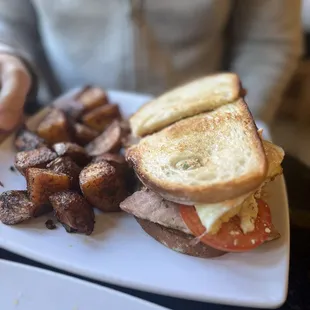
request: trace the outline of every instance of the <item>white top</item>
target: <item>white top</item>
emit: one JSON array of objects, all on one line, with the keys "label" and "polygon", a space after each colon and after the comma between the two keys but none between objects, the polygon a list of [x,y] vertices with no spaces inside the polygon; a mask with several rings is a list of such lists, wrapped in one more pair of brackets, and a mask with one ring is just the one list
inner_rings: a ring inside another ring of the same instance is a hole
[{"label": "white top", "polygon": [[234,71],[239,74],[244,85],[248,90],[247,101],[254,115],[268,122],[280,100],[281,95],[295,68],[301,52],[300,0],[237,0],[233,1],[221,0],[171,0],[167,1],[131,0],[0,0],[0,50],[18,54],[28,61],[34,72],[44,76],[50,86],[53,85],[53,92],[57,93],[57,84],[61,85],[64,90],[80,84],[91,83],[111,89],[119,89],[154,94],[158,94],[167,89],[208,73],[225,69]]}]

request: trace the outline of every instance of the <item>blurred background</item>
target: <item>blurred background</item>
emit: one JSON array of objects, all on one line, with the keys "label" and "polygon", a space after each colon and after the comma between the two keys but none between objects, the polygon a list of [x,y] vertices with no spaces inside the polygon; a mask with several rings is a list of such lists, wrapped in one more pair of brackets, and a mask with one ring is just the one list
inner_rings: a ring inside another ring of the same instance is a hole
[{"label": "blurred background", "polygon": [[272,131],[274,142],[280,145],[288,152],[310,166],[310,0],[303,0],[302,18],[305,42],[304,41],[305,51],[304,56],[283,98],[280,108],[272,125]]}]

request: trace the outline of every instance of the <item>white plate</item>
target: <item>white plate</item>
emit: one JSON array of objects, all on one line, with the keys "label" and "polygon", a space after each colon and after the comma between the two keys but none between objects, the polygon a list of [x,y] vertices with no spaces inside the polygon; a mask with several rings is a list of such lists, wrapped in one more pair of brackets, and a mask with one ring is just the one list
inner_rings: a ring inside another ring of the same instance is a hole
[{"label": "white plate", "polygon": [[[124,214],[101,214],[97,216],[94,233],[90,237],[66,233],[62,227],[55,230],[47,230],[44,224],[47,217],[38,218],[27,223],[15,226],[7,226],[0,223],[0,246],[6,249],[32,259],[84,276],[118,285],[161,294],[183,298],[224,304],[248,306],[266,308],[278,307],[285,301],[287,292],[289,253],[289,229],[287,197],[283,178],[280,178],[270,186],[269,196],[267,200],[271,207],[274,223],[279,230],[282,236],[279,240],[266,244],[251,252],[236,254],[228,254],[216,259],[200,259],[180,254],[166,248],[144,233],[140,227],[130,215]],[[12,145],[12,138],[8,140],[0,146],[0,179],[4,184],[6,188],[0,188],[0,192],[11,189],[25,189],[25,183],[24,178],[8,169],[14,163],[14,151]],[[117,92],[110,92],[112,100],[119,103],[125,115],[132,114],[148,97]],[[29,121],[33,126],[41,116],[39,116]]]},{"label": "white plate", "polygon": [[123,309],[130,310],[163,310],[167,309],[128,295],[84,281],[37,268],[10,262],[4,260],[0,260],[0,282],[1,290],[0,309],[11,310],[43,310],[104,310],[102,309],[117,310]]}]

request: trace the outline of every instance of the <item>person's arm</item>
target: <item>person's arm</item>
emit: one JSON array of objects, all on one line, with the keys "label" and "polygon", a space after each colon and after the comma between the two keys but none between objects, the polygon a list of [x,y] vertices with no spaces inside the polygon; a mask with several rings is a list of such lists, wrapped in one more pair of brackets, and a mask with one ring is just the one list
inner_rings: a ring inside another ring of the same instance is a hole
[{"label": "person's arm", "polygon": [[299,59],[302,53],[301,12],[301,7],[300,0],[252,0],[248,1],[240,0],[236,0],[233,18],[233,25],[232,56],[230,64],[230,70],[239,74],[243,85],[247,90],[246,100],[253,114],[267,123],[271,121],[280,103],[282,95],[298,64]]},{"label": "person's arm", "polygon": [[17,123],[21,117],[22,111],[27,95],[31,97],[35,96],[36,90],[36,86],[34,60],[39,43],[39,38],[36,26],[36,16],[33,8],[29,0],[0,0],[0,79],[1,83],[0,98],[0,130],[11,130]]}]

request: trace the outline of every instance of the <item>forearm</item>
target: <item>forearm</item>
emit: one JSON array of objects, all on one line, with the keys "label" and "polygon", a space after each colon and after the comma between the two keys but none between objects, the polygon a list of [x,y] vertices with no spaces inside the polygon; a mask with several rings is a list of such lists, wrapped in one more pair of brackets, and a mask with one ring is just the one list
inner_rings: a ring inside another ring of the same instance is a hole
[{"label": "forearm", "polygon": [[0,53],[13,55],[19,58],[23,61],[32,77],[32,86],[29,94],[31,98],[34,97],[36,93],[37,77],[35,64],[35,60],[39,44],[39,38],[37,32],[35,15],[32,6],[28,0],[0,0]]}]

